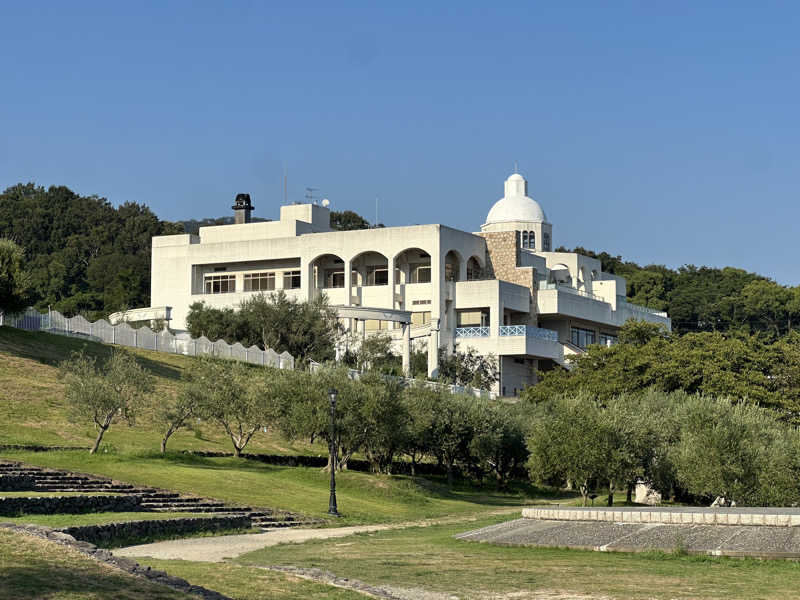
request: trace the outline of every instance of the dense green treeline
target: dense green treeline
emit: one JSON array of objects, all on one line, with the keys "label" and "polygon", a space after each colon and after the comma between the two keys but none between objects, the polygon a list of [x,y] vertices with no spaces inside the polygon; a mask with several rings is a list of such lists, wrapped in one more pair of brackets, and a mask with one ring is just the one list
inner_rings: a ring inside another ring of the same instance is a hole
[{"label": "dense green treeline", "polygon": [[81,313],[96,319],[118,310],[150,305],[150,249],[152,236],[183,232],[181,227],[161,220],[144,205],[128,202],[115,208],[106,199],[95,196],[81,196],[63,186],[53,186],[47,189],[30,183],[13,186],[0,194],[0,235],[16,242],[24,251],[23,267],[28,275],[28,301],[42,308],[49,306],[67,314]]},{"label": "dense green treeline", "polygon": [[794,332],[773,342],[764,341],[759,335],[724,335],[719,332],[688,333],[682,336],[666,332],[657,325],[631,321],[620,329],[619,343],[609,347],[592,344],[584,354],[573,357],[571,370],[556,369],[541,373],[539,383],[526,389],[522,396],[533,403],[540,403],[556,395],[586,393],[604,403],[619,394],[636,393],[651,389],[667,392],[680,391],[693,394],[732,398],[774,409],[782,418],[795,422],[800,414],[800,333]]},{"label": "dense green treeline", "polygon": [[[151,237],[158,235],[197,233],[199,227],[233,223],[233,216],[174,222],[162,221],[144,204],[127,202],[115,208],[107,199],[96,196],[82,196],[63,186],[42,187],[29,183],[12,186],[0,194],[0,238],[7,238],[16,243],[24,251],[23,266],[26,277],[27,302],[41,309],[50,307],[68,315],[82,314],[91,319],[101,318],[119,310],[150,306],[150,269]],[[368,228],[370,223],[352,211],[332,212],[332,227],[342,230]],[[265,221],[269,219],[254,217],[253,221]]]},{"label": "dense green treeline", "polygon": [[718,268],[689,265],[674,269],[661,265],[641,265],[604,252],[599,253],[580,247],[569,250],[561,246],[557,251],[575,252],[601,260],[603,271],[624,277],[627,282],[627,299],[633,303],[668,312],[672,320],[673,330],[681,334],[689,332],[708,331],[755,333],[772,340],[800,327],[800,287],[785,287],[763,276],[732,267]]}]

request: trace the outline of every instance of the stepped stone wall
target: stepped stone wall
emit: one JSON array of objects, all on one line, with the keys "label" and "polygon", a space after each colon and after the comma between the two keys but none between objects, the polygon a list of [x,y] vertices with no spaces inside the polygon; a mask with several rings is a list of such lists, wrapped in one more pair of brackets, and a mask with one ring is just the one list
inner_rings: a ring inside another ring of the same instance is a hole
[{"label": "stepped stone wall", "polygon": [[50,514],[61,513],[72,514],[96,512],[134,512],[140,510],[141,497],[134,495],[83,495],[81,496],[70,496],[14,497],[0,497],[0,515],[11,516],[18,514]]},{"label": "stepped stone wall", "polygon": [[0,491],[29,491],[33,489],[35,485],[35,480],[33,477],[26,475],[0,475]]},{"label": "stepped stone wall", "polygon": [[249,529],[253,523],[248,515],[227,515],[225,516],[182,518],[155,520],[117,522],[98,525],[80,526],[61,528],[60,531],[83,541],[104,546],[113,544],[115,540],[127,540],[146,537],[160,537],[175,536],[199,532],[211,532],[229,529]]}]

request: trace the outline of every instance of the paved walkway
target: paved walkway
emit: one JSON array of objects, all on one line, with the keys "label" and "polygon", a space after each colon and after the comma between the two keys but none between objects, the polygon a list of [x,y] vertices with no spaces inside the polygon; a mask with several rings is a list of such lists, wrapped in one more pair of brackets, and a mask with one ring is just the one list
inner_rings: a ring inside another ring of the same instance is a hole
[{"label": "paved walkway", "polygon": [[387,525],[370,525],[320,529],[278,529],[258,534],[246,534],[182,539],[132,546],[113,550],[114,555],[130,557],[150,557],[158,559],[179,559],[206,562],[220,562],[227,558],[234,558],[249,552],[283,543],[300,543],[316,539],[324,539],[349,536],[358,533],[384,530],[397,526]]}]

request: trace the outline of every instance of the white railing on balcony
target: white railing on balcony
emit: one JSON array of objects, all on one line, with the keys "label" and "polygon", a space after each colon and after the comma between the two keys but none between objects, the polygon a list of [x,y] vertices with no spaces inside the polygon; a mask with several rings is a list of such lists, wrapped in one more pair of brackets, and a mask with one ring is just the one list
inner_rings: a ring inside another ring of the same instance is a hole
[{"label": "white railing on balcony", "polygon": [[540,281],[539,286],[539,290],[556,290],[565,292],[585,297],[602,302],[606,302],[604,299],[590,292],[583,290],[579,290],[566,284],[549,283]]},{"label": "white railing on balcony", "polygon": [[558,342],[557,332],[553,330],[523,325],[509,325],[500,327],[500,336],[520,336],[533,337]]},{"label": "white railing on balcony", "polygon": [[631,303],[630,303],[622,296],[617,296],[617,300],[618,308],[624,307],[636,312],[642,312],[664,317],[668,316],[666,312],[651,308]]},{"label": "white railing on balcony", "polygon": [[455,329],[455,338],[478,337],[489,337],[489,327],[461,327]]}]

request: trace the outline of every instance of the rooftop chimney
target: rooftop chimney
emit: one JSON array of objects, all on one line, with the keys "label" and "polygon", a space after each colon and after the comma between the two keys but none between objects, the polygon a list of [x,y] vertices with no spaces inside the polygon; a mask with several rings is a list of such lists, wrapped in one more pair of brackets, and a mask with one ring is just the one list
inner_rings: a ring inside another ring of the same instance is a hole
[{"label": "rooftop chimney", "polygon": [[254,208],[251,202],[250,195],[248,194],[241,193],[236,195],[235,203],[232,207],[234,211],[235,220],[235,224],[243,224],[251,222],[251,212]]}]

